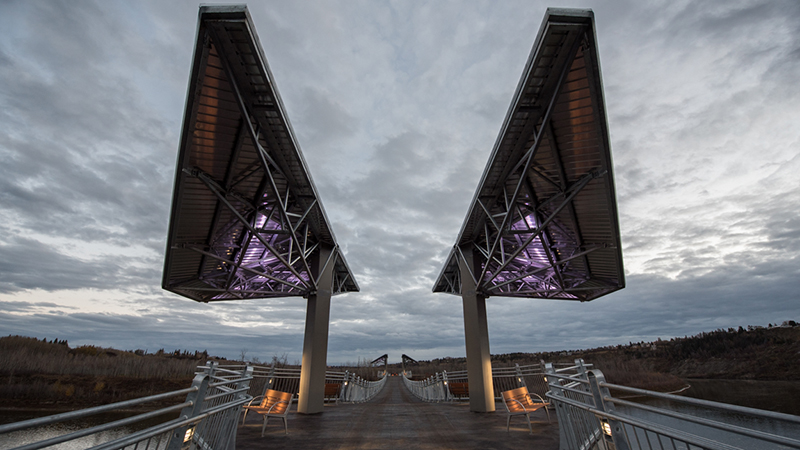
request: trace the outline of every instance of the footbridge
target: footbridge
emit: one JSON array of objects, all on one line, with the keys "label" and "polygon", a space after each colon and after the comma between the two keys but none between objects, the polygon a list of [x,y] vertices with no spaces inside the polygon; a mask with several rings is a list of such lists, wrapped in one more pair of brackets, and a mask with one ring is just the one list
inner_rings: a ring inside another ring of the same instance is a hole
[{"label": "footbridge", "polygon": [[[326,364],[331,296],[360,290],[337,242],[293,132],[246,6],[201,6],[176,172],[162,288],[199,302],[232,301],[294,297],[307,308],[301,368],[245,365],[221,367],[213,363],[200,367],[190,387],[177,391],[0,426],[0,446],[28,450],[72,444],[69,448],[182,450],[283,449],[520,449],[561,450],[800,449],[800,417],[682,397],[612,384],[595,368],[579,360],[566,365],[538,364],[500,368],[491,366],[485,302],[492,296],[591,301],[625,287],[610,145],[592,11],[549,9],[461,230],[432,290],[462,298],[467,361],[465,370],[410,376],[415,360],[403,354],[403,376],[387,374],[387,354],[371,362],[368,373],[334,372]],[[527,420],[509,424],[504,392],[525,390],[542,399]],[[263,426],[255,402],[272,390],[285,395],[285,425]],[[100,416],[100,424],[75,428],[73,421]],[[663,402],[645,403],[622,397],[620,393]],[[126,418],[104,420],[113,412],[125,412]],[[748,425],[765,422],[772,427],[766,430]],[[385,367],[378,380],[373,365]],[[248,405],[257,413],[242,417]],[[41,439],[30,437],[45,426]]]},{"label": "footbridge", "polygon": [[[492,383],[497,391],[527,386],[532,393],[543,392],[551,411],[541,408],[530,414],[530,424],[521,418],[509,421],[501,395],[495,399],[497,413],[470,412],[468,384],[465,397],[453,395],[450,380],[457,380],[460,372],[439,373],[417,380],[385,374],[380,380],[365,380],[349,372],[327,371],[326,384],[341,386],[324,406],[325,414],[299,414],[299,404],[293,401],[286,416],[288,433],[281,422],[264,425],[256,413],[243,417],[244,406],[270,388],[295,394],[300,386],[300,370],[290,368],[208,365],[200,367],[190,388],[133,400],[4,425],[0,425],[0,446],[20,450],[33,450],[62,444],[63,448],[120,449],[190,449],[221,450],[266,448],[277,449],[465,449],[624,450],[704,449],[713,450],[756,449],[800,449],[800,417],[787,414],[689,398],[607,383],[602,372],[579,360],[567,365],[546,363],[498,368]],[[105,416],[118,410],[127,410],[129,417],[75,430],[74,420],[94,416]],[[132,408],[138,408],[173,397],[174,404],[130,412]]]}]

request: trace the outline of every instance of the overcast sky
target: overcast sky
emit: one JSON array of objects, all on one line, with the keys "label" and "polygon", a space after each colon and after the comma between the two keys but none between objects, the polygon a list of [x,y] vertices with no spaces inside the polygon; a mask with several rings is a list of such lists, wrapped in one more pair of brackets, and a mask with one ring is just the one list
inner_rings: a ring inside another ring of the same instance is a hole
[{"label": "overcast sky", "polygon": [[[461,298],[430,290],[457,235],[496,138],[547,6],[590,6],[594,9],[616,178],[627,288],[589,303],[493,297],[487,299],[491,353],[575,349],[678,336],[740,325],[766,325],[800,317],[800,1],[630,1],[556,4],[527,0],[495,2],[261,2],[248,5],[278,88],[339,243],[362,291],[333,297],[328,362],[339,363],[388,354],[395,363],[403,352],[417,359],[465,355]],[[287,355],[290,361],[300,360],[306,302],[301,298],[200,304],[161,290],[160,285],[175,164],[199,10],[196,2],[24,1],[0,2],[0,335],[17,334],[127,349],[196,349],[227,357]]]}]

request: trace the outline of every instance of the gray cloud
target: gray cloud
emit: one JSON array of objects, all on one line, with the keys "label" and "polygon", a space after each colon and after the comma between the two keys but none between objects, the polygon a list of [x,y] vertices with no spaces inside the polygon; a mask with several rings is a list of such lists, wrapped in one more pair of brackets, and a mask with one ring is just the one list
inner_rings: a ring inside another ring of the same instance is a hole
[{"label": "gray cloud", "polygon": [[[800,73],[800,7],[796,2],[753,0],[735,3],[616,2],[595,7],[629,288],[591,303],[489,298],[492,352],[555,350],[669,337],[724,327],[797,319],[800,183],[798,92],[794,87]],[[125,348],[196,348],[231,357],[243,350],[262,359],[285,353],[297,360],[302,343],[305,302],[298,298],[204,305],[161,292],[159,286],[175,159],[196,26],[197,4],[189,2],[119,4],[85,1],[65,3],[0,2],[0,230],[0,331]],[[328,359],[339,363],[387,353],[395,360],[402,352],[421,358],[464,355],[460,298],[429,291],[457,234],[488,157],[547,5],[542,2],[477,2],[416,5],[338,2],[274,2],[249,7],[288,113],[338,239],[363,291],[333,298]],[[64,299],[86,295],[85,302]]]}]

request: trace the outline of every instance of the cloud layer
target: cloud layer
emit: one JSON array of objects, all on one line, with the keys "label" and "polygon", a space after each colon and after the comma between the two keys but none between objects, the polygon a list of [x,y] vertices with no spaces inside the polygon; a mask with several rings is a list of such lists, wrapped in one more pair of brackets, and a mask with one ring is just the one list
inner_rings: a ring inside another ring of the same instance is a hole
[{"label": "cloud layer", "polygon": [[[800,3],[752,0],[736,2],[619,2],[597,5],[595,12],[615,168],[628,288],[591,303],[489,298],[489,328],[493,353],[581,348],[684,335],[715,328],[799,319],[800,207],[800,108],[796,81],[800,76]],[[285,354],[299,360],[305,314],[302,298],[202,305],[159,290],[175,161],[196,26],[197,4],[189,2],[110,3],[106,2],[0,2],[0,210],[0,334],[22,334],[125,348],[198,348],[233,358],[243,349],[262,359]],[[418,359],[465,354],[460,298],[429,292],[457,234],[488,157],[545,10],[545,2],[470,3],[275,2],[250,5],[250,11],[297,136],[334,229],[362,291],[333,298],[328,360],[341,363],[388,353],[394,361],[404,352]]]}]

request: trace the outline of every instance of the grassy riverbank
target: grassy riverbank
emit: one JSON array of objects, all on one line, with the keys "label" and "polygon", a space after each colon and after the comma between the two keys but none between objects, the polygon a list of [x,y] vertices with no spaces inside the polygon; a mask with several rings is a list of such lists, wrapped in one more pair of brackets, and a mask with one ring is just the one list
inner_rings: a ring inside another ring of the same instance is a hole
[{"label": "grassy riverbank", "polygon": [[18,336],[0,337],[0,402],[4,407],[25,408],[49,408],[78,407],[109,403],[185,388],[190,384],[197,364],[205,364],[207,354],[182,352],[148,354],[89,346],[70,348],[66,341],[48,341]]},{"label": "grassy riverbank", "polygon": [[[66,341],[47,341],[29,337],[9,336],[0,338],[0,404],[6,407],[21,408],[50,408],[83,407],[120,401],[188,387],[198,365],[204,365],[210,358],[206,352],[175,351],[151,353],[85,346],[70,348]],[[582,350],[538,353],[519,353],[492,355],[493,367],[534,364],[542,360],[549,362],[571,362],[580,357],[602,370],[609,382],[665,392],[674,391],[686,385],[685,379],[800,380],[800,325],[781,327],[752,327],[713,331],[695,336]],[[442,358],[422,362],[411,368],[416,374],[431,374],[445,370],[463,370],[466,366],[466,358]],[[354,367],[336,369],[353,371],[368,379],[376,371],[365,363]],[[392,364],[390,370],[400,372],[400,364]],[[286,360],[277,358],[278,365],[286,365]]]}]

